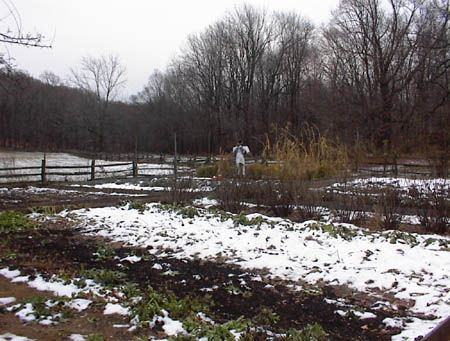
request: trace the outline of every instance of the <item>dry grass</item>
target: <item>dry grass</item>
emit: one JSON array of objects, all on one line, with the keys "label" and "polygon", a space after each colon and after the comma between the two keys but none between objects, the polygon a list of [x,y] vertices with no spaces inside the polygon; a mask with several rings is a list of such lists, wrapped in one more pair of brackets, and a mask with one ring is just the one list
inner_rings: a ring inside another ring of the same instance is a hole
[{"label": "dry grass", "polygon": [[304,125],[299,136],[292,134],[288,126],[281,128],[275,127],[273,143],[267,135],[263,155],[263,160],[267,161],[272,160],[275,162],[268,167],[268,172],[269,176],[280,180],[303,179],[321,178],[335,176],[348,170],[349,166],[349,159],[346,147],[330,141],[326,136],[321,135],[315,126]]}]

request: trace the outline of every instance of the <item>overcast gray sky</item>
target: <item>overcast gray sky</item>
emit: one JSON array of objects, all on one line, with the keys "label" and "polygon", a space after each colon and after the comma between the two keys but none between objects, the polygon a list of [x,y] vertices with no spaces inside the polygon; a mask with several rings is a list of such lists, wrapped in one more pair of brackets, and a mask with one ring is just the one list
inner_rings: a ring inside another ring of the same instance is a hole
[{"label": "overcast gray sky", "polygon": [[[169,62],[177,55],[185,42],[188,35],[201,32],[209,25],[224,17],[227,11],[234,9],[236,5],[247,3],[256,7],[272,10],[295,11],[318,25],[328,21],[331,10],[337,7],[339,0],[219,0],[86,0],[0,0],[0,29],[4,29],[7,22],[13,27],[10,17],[5,19],[5,4],[14,4],[20,14],[23,32],[39,32],[53,42],[53,49],[40,49],[15,46],[7,46],[8,53],[13,57],[18,68],[26,71],[37,78],[45,71],[51,71],[64,79],[68,77],[71,68],[78,68],[82,57],[90,56],[99,57],[104,54],[117,54],[127,70],[126,76],[127,82],[123,95],[127,97],[140,91],[147,82],[149,75],[156,69],[164,70]],[[2,45],[0,52],[5,52]]]}]

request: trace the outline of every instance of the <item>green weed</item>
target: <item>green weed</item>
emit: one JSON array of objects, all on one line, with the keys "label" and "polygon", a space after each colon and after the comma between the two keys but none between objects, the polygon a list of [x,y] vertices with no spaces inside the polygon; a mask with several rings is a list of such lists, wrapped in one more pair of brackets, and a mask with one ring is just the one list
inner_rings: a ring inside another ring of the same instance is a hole
[{"label": "green weed", "polygon": [[450,246],[450,242],[444,239],[429,238],[424,241],[425,246],[428,246],[432,244],[437,242],[438,243],[440,247],[447,248]]},{"label": "green weed", "polygon": [[7,233],[18,232],[33,229],[37,227],[36,224],[32,223],[23,213],[16,211],[6,211],[0,213],[0,233]]},{"label": "green weed", "polygon": [[111,247],[107,245],[101,245],[97,247],[97,251],[96,258],[98,260],[104,261],[105,260],[113,260],[116,255],[116,254],[115,250]]},{"label": "green weed", "polygon": [[293,329],[289,329],[287,333],[285,338],[282,338],[282,340],[297,341],[322,341],[326,340],[326,333],[320,325],[316,323],[306,326],[304,329],[300,330]]},{"label": "green weed", "polygon": [[41,207],[37,207],[31,208],[31,212],[34,213],[41,214],[45,216],[55,216],[57,212],[56,208],[53,206],[39,206]]},{"label": "green weed", "polygon": [[415,236],[409,233],[395,230],[396,231],[389,232],[384,234],[383,236],[387,239],[388,239],[391,244],[397,244],[397,243],[409,245],[413,247],[419,244]]},{"label": "green weed", "polygon": [[267,307],[261,307],[258,313],[253,319],[254,323],[265,326],[272,326],[276,324],[280,319],[278,315],[269,308]]},{"label": "green weed", "polygon": [[233,221],[235,227],[236,227],[240,225],[247,226],[255,226],[260,227],[262,223],[267,222],[267,219],[263,218],[262,216],[258,216],[251,219],[248,219],[248,218],[245,211],[241,211],[240,213],[232,217]]},{"label": "green weed", "polygon": [[103,335],[99,334],[92,334],[87,336],[86,341],[104,341],[105,339],[105,337]]},{"label": "green weed", "polygon": [[126,285],[121,289],[121,290],[127,299],[129,299],[142,296],[142,292],[135,283],[130,283]]},{"label": "green weed", "polygon": [[183,207],[178,210],[178,214],[182,215],[183,218],[193,218],[200,215],[198,211],[195,207],[189,206],[185,206],[187,207]]},{"label": "green weed", "polygon": [[198,336],[202,338],[206,338],[209,341],[234,341],[235,339],[234,335],[230,332],[230,330],[223,325],[215,325],[212,327],[208,327],[203,330]]},{"label": "green weed", "polygon": [[151,321],[155,315],[159,315],[164,306],[165,300],[164,296],[156,291],[150,286],[147,289],[147,291],[141,301],[134,305],[132,309],[131,318],[138,317],[140,322]]},{"label": "green weed", "polygon": [[357,232],[343,225],[330,224],[320,223],[322,222],[318,222],[309,225],[309,228],[312,230],[320,231],[328,234],[334,238],[340,237],[348,241],[352,240],[357,234]]},{"label": "green weed", "polygon": [[90,270],[85,270],[82,274],[83,277],[91,279],[107,288],[112,288],[112,287],[121,285],[125,283],[128,276],[124,273],[117,271],[102,269],[103,270],[95,269]]},{"label": "green weed", "polygon": [[135,209],[142,213],[146,210],[148,209],[145,203],[136,201],[130,201],[129,204],[129,209]]}]

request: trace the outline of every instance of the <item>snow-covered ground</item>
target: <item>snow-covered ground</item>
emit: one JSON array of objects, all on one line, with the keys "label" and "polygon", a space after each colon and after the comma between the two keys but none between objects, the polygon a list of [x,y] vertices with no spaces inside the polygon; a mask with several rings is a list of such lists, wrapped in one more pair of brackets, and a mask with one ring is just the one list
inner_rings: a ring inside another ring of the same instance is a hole
[{"label": "snow-covered ground", "polygon": [[[370,318],[379,309],[388,308],[396,311],[401,300],[410,305],[408,318],[384,319],[386,326],[402,327],[402,333],[393,337],[392,340],[410,340],[429,331],[450,314],[450,238],[436,235],[423,235],[393,231],[371,232],[357,226],[327,221],[307,221],[299,224],[286,219],[268,217],[259,214],[237,215],[200,208],[193,208],[186,210],[158,204],[147,204],[145,211],[133,209],[129,206],[97,208],[61,212],[61,215],[74,220],[85,233],[100,236],[132,246],[148,247],[149,252],[185,259],[218,259],[239,265],[245,269],[259,269],[266,272],[266,277],[300,281],[294,290],[302,290],[301,281],[311,284],[324,283],[347,286],[378,298],[372,312],[358,313],[361,318]],[[3,268],[0,273],[17,281],[28,281],[31,286],[40,287],[59,292],[37,278],[31,281]],[[160,316],[160,321],[167,325],[168,332],[174,332],[180,325],[166,316]],[[111,301],[104,312],[128,313]],[[366,181],[384,184],[392,180],[377,178],[378,179],[354,181],[357,185]],[[195,203],[206,208],[212,202],[207,199]],[[351,307],[344,306],[336,314],[345,314]],[[448,191],[449,182],[443,181],[438,184]],[[82,290],[70,287],[60,290],[69,290],[64,295],[72,295],[71,290]],[[409,186],[409,183],[397,181],[396,186]],[[435,182],[421,182],[427,189]],[[77,302],[82,309],[88,302]],[[11,304],[14,298],[2,298]],[[387,296],[393,296],[397,301],[387,300]],[[24,311],[25,316],[32,316],[31,312]],[[128,190],[131,185],[123,184]],[[93,290],[93,284],[86,290]],[[120,188],[120,184],[110,186]]]},{"label": "snow-covered ground", "polygon": [[[103,236],[133,246],[152,246],[153,253],[168,250],[169,255],[184,259],[211,259],[220,258],[248,269],[265,269],[269,277],[296,281],[300,280],[312,283],[323,282],[346,285],[370,295],[378,295],[379,290],[400,300],[415,300],[410,312],[418,316],[435,316],[434,320],[416,318],[385,321],[390,325],[394,322],[405,330],[393,340],[407,340],[432,328],[442,319],[450,315],[450,261],[449,252],[450,238],[428,235],[407,234],[391,231],[373,233],[352,225],[313,221],[294,223],[286,219],[270,218],[257,214],[247,215],[240,225],[231,215],[225,219],[223,215],[200,209],[194,217],[150,203],[144,213],[124,207],[72,211],[71,215],[83,221],[80,225],[87,233]],[[379,308],[389,304],[380,296]],[[394,311],[398,307],[390,306]]]},{"label": "snow-covered ground", "polygon": [[[105,189],[120,190],[151,191],[166,191],[171,190],[173,186],[173,180],[165,181],[161,181],[161,178],[156,178],[156,177],[150,180],[143,180],[133,183],[120,181],[115,183],[106,183],[90,185],[91,184],[85,184],[81,185],[77,184],[71,185],[75,188],[94,188],[102,190]],[[187,183],[185,190],[188,191],[196,191],[194,192],[202,191],[206,192],[214,190],[211,183],[211,179],[207,178],[189,177],[178,177],[179,184],[185,182]],[[163,182],[164,186],[161,185]]]},{"label": "snow-covered ground", "polygon": [[425,195],[431,192],[437,192],[450,198],[450,179],[437,178],[435,179],[415,179],[400,177],[369,177],[363,178],[354,179],[350,181],[342,183],[335,183],[325,189],[334,191],[338,193],[351,195],[357,191],[363,191],[370,192],[371,190],[376,191],[384,190],[388,188],[394,189],[406,196],[413,191],[419,194]]}]

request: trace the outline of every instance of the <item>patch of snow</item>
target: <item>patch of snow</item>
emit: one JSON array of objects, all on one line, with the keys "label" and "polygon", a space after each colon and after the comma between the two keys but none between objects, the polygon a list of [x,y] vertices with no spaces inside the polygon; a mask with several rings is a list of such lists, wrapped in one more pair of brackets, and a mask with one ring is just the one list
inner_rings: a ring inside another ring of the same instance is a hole
[{"label": "patch of snow", "polygon": [[186,334],[188,333],[184,330],[182,322],[176,320],[172,320],[168,315],[167,311],[163,309],[162,312],[164,316],[162,317],[158,317],[159,322],[163,322],[164,324],[162,328],[167,335],[171,336],[183,333]]},{"label": "patch of snow", "polygon": [[34,339],[31,339],[26,337],[18,336],[14,334],[10,333],[7,333],[0,335],[0,341],[34,341]]},{"label": "patch of snow", "polygon": [[67,304],[68,307],[76,310],[79,312],[80,312],[88,308],[88,307],[92,302],[92,301],[87,299],[83,299],[79,298],[80,299],[75,299],[68,303]]},{"label": "patch of snow", "polygon": [[7,268],[2,268],[4,269],[0,269],[0,274],[9,279],[12,279],[20,275],[20,271],[18,270],[10,270]]},{"label": "patch of snow", "polygon": [[12,280],[13,283],[19,283],[28,282],[29,280],[29,276],[16,276],[18,277],[14,277]]},{"label": "patch of snow", "polygon": [[215,199],[210,199],[206,197],[202,197],[204,198],[194,200],[193,203],[194,206],[198,206],[206,208],[210,208],[216,206],[218,206],[218,201]]},{"label": "patch of snow", "polygon": [[107,303],[104,310],[104,314],[106,315],[117,314],[126,316],[130,314],[130,313],[129,309],[124,307],[119,304]]},{"label": "patch of snow", "polygon": [[121,258],[121,262],[126,261],[131,262],[129,263],[134,263],[138,262],[142,260],[142,257],[140,257],[133,255],[134,256],[129,256],[122,259]]},{"label": "patch of snow", "polygon": [[72,284],[65,284],[61,282],[51,282],[47,281],[39,275],[33,280],[28,282],[28,285],[41,291],[49,291],[53,292],[56,296],[64,296],[71,297],[79,293],[81,290]]},{"label": "patch of snow", "polygon": [[[24,305],[22,309],[16,312],[15,315],[23,321],[26,322],[30,322],[35,320],[36,318],[34,314],[34,310],[32,304],[30,303],[28,303]],[[17,308],[21,305],[17,306],[12,308]]]},{"label": "patch of snow", "polygon": [[15,302],[16,300],[16,298],[12,297],[0,297],[0,306],[3,306],[8,305]]}]

